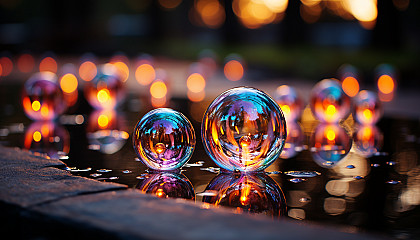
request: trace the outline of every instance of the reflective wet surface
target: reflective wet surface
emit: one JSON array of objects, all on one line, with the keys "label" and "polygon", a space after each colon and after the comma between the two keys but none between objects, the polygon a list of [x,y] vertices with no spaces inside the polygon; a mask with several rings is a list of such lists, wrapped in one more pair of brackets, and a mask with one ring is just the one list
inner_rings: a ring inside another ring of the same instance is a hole
[{"label": "reflective wet surface", "polygon": [[400,239],[414,239],[420,237],[419,221],[420,217],[420,166],[418,160],[420,137],[418,120],[383,117],[375,126],[358,126],[351,117],[339,124],[320,124],[304,112],[302,120],[290,125],[289,135],[294,137],[286,140],[285,148],[288,153],[281,156],[262,173],[252,174],[226,173],[217,166],[205,152],[200,135],[201,118],[210,101],[194,103],[184,99],[171,99],[167,106],[183,113],[191,122],[197,134],[196,148],[191,159],[179,172],[161,172],[148,171],[138,158],[132,146],[132,132],[137,121],[152,108],[150,103],[139,96],[129,94],[118,112],[93,110],[80,92],[75,105],[54,121],[44,122],[33,121],[26,117],[20,103],[20,84],[3,85],[0,89],[0,145],[15,146],[48,154],[50,157],[59,158],[67,164],[67,170],[76,175],[104,181],[121,183],[159,197],[179,197],[200,203],[231,207],[234,212],[264,214],[276,219],[284,217],[301,221],[328,223],[350,232],[374,232]]}]

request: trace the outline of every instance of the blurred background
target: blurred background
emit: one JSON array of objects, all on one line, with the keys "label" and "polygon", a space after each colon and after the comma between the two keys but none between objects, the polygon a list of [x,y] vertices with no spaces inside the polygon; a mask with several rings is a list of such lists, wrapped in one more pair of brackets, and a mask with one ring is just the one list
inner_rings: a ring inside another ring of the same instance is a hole
[{"label": "blurred background", "polygon": [[109,56],[119,51],[131,57],[144,53],[191,60],[196,59],[202,49],[212,49],[222,61],[225,56],[233,52],[240,54],[249,65],[263,66],[274,69],[282,74],[310,78],[316,81],[328,76],[334,76],[338,68],[345,62],[358,67],[368,82],[373,69],[379,64],[386,63],[394,65],[401,73],[401,86],[418,85],[416,80],[420,75],[417,70],[420,47],[420,7],[418,1],[402,0],[291,0],[140,0],[103,1],[91,0],[58,1],[48,0],[0,0],[0,49],[3,55],[11,54],[14,56],[28,52],[35,55],[42,55],[51,50],[54,54],[78,56],[90,52],[100,56]]}]

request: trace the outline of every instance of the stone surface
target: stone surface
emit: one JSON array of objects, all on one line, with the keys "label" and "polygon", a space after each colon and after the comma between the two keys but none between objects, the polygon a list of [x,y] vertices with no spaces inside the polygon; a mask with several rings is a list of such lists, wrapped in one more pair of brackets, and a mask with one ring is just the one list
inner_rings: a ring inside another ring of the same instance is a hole
[{"label": "stone surface", "polygon": [[299,224],[285,220],[273,220],[264,216],[241,214],[236,214],[225,208],[215,208],[185,200],[160,199],[150,195],[146,195],[134,190],[129,189],[125,191],[117,191],[86,195],[69,198],[34,207],[33,210],[41,214],[48,214],[56,219],[61,219],[62,222],[70,222],[74,225],[89,226],[107,231],[112,237],[127,239],[307,239],[315,237],[319,239],[375,239],[370,236],[345,233],[318,226]]},{"label": "stone surface", "polygon": [[57,168],[54,166],[66,166],[61,161],[37,156],[25,151],[1,147],[0,150],[0,201],[22,207],[27,207],[67,197],[94,192],[100,192],[109,190],[122,189],[127,187],[124,185],[109,183],[104,183],[89,179],[75,176],[68,172]]}]

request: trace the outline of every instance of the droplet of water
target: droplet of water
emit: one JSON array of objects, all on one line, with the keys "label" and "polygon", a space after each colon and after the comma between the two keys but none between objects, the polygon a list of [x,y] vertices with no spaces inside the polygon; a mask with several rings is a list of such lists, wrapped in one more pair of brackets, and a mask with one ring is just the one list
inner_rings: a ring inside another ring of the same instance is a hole
[{"label": "droplet of water", "polygon": [[145,177],[143,176],[137,176],[136,179],[141,180],[145,179]]},{"label": "droplet of water", "polygon": [[135,157],[134,160],[138,162],[142,162],[141,161],[138,157]]},{"label": "droplet of water", "polygon": [[300,178],[291,178],[293,179],[288,179],[290,182],[295,183],[300,183],[306,181],[306,179]]},{"label": "droplet of water", "polygon": [[359,176],[354,176],[353,178],[357,180],[363,179],[365,177]]},{"label": "droplet of water", "polygon": [[103,173],[107,173],[113,171],[109,169],[98,169],[97,172]]},{"label": "droplet of water", "polygon": [[88,146],[88,149],[93,150],[100,150],[100,145],[96,144],[92,144]]},{"label": "droplet of water", "polygon": [[279,174],[283,173],[280,171],[270,171],[272,172],[267,172],[268,175],[275,174]]},{"label": "droplet of water", "polygon": [[200,170],[206,171],[210,171],[209,172],[218,174],[220,172],[220,168],[210,167],[206,167],[208,168],[200,168]]},{"label": "droplet of water", "polygon": [[390,180],[385,183],[395,185],[401,183],[401,181],[394,180]]},{"label": "droplet of water", "polygon": [[306,178],[311,177],[315,177],[321,175],[321,173],[314,171],[289,171],[284,173],[285,174],[289,176],[300,178],[304,177]]},{"label": "droplet of water", "polygon": [[92,177],[98,177],[103,175],[99,173],[98,173],[94,173],[89,175]]},{"label": "droplet of water", "polygon": [[354,169],[356,167],[353,165],[349,165],[345,167],[348,169]]},{"label": "droplet of water", "polygon": [[305,197],[303,197],[299,199],[299,202],[305,203],[306,202],[310,202],[311,200],[312,199]]},{"label": "droplet of water", "polygon": [[89,168],[84,169],[70,168],[69,167],[70,170],[68,171],[75,172],[85,172],[90,171],[93,169],[89,167]]},{"label": "droplet of water", "polygon": [[188,163],[183,166],[185,167],[198,167],[203,166],[204,162],[205,161],[197,161],[199,162],[192,163]]},{"label": "droplet of water", "polygon": [[116,176],[112,176],[114,177],[110,177],[107,179],[112,180],[116,180],[120,178]]},{"label": "droplet of water", "polygon": [[127,174],[129,174],[133,172],[130,170],[123,170],[122,173]]}]

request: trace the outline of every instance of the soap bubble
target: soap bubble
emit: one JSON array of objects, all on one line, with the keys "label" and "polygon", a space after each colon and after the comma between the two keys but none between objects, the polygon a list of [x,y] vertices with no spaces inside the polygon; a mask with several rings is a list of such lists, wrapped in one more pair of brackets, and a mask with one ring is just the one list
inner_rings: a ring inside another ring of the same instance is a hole
[{"label": "soap bubble", "polygon": [[116,107],[121,103],[124,98],[125,92],[123,86],[123,77],[118,70],[117,67],[112,64],[108,63],[98,67],[98,72],[94,79],[85,83],[85,94],[86,98],[90,105],[97,109],[112,109]]},{"label": "soap bubble", "polygon": [[194,200],[195,196],[194,190],[192,185],[186,176],[180,173],[172,172],[155,172],[151,171],[153,172],[143,175],[143,179],[137,184],[136,189],[138,189],[144,193],[153,194],[160,198],[178,198],[189,199]]},{"label": "soap bubble", "polygon": [[238,87],[226,91],[217,97],[209,106],[204,116],[201,129],[203,142],[208,155],[214,160],[216,164],[225,169],[232,171],[238,170],[247,172],[263,170],[278,158],[283,148],[286,137],[286,122],[282,112],[272,98],[262,91],[253,88],[243,87]]},{"label": "soap bubble", "polygon": [[295,121],[301,116],[304,106],[302,99],[299,96],[297,92],[293,87],[285,85],[283,85],[277,88],[274,98],[279,105],[288,123],[290,121]]},{"label": "soap bubble", "polygon": [[379,120],[382,115],[382,109],[381,104],[377,96],[374,92],[363,90],[354,98],[354,113],[356,121],[362,124],[375,124]]},{"label": "soap bubble", "polygon": [[287,122],[287,137],[285,143],[284,148],[280,156],[280,158],[284,159],[288,159],[293,157],[297,155],[299,152],[303,150],[304,134],[302,128],[300,124],[292,121],[293,122]]},{"label": "soap bubble", "polygon": [[310,142],[310,149],[312,153],[313,158],[316,163],[322,167],[327,168],[331,168],[337,165],[349,152],[353,143],[351,138],[344,128],[336,124],[326,124],[324,123],[317,126],[311,137]]},{"label": "soap bubble", "polygon": [[61,90],[59,86],[56,74],[49,72],[38,72],[31,76],[29,80],[24,84],[22,99],[24,111],[27,116],[33,120],[52,120],[56,118],[66,110],[67,106],[64,100],[63,92]]},{"label": "soap bubble", "polygon": [[357,152],[363,156],[365,157],[369,157],[373,155],[378,152],[382,146],[383,142],[383,136],[379,129],[376,126],[372,125],[366,125],[364,126],[360,126],[353,136]]},{"label": "soap bubble", "polygon": [[343,91],[341,85],[339,81],[335,79],[324,79],[318,83],[314,86],[311,92],[310,100],[310,104],[311,110],[314,116],[319,120],[323,122],[334,123],[346,118],[349,114],[351,109],[351,103],[350,99]]},{"label": "soap bubble", "polygon": [[209,183],[204,192],[215,192],[214,196],[203,196],[203,202],[204,202],[218,206],[225,206],[235,208],[238,212],[258,213],[276,217],[283,216],[286,214],[286,200],[280,187],[271,177],[264,173],[260,172],[255,174],[246,174],[222,173],[217,176]]},{"label": "soap bubble", "polygon": [[133,145],[136,152],[139,157],[145,165],[152,169],[159,170],[173,170],[182,167],[190,158],[194,150],[196,141],[194,129],[188,119],[183,114],[168,108],[160,108],[148,112],[137,124],[134,130],[133,139]]}]

